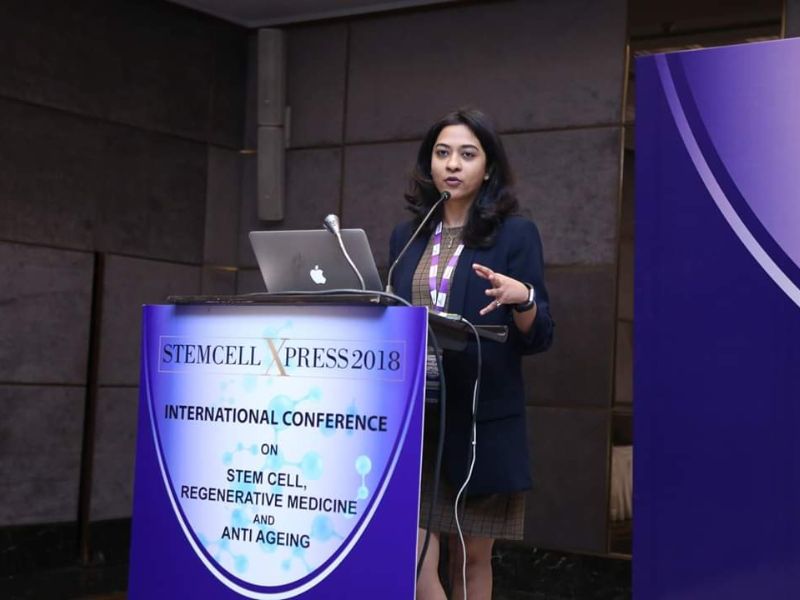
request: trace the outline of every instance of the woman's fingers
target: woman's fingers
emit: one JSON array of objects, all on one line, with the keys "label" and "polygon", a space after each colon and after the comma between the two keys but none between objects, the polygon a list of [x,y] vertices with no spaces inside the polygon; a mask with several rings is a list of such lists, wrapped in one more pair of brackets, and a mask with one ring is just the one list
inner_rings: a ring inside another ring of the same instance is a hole
[{"label": "woman's fingers", "polygon": [[498,301],[494,300],[479,311],[479,315],[485,315],[500,307],[502,304]]},{"label": "woman's fingers", "polygon": [[483,308],[479,313],[482,315],[486,314],[497,308],[503,304],[518,304],[526,301],[528,294],[528,289],[526,285],[506,275],[492,271],[491,269],[474,262],[472,266],[475,273],[480,277],[487,280],[492,285],[485,290],[486,295],[495,299],[492,303]]},{"label": "woman's fingers", "polygon": [[494,272],[490,269],[482,265],[476,263],[472,265],[475,273],[480,277],[489,281],[494,289],[500,289],[505,278],[503,275]]},{"label": "woman's fingers", "polygon": [[486,279],[490,279],[494,274],[492,270],[484,266],[477,263],[473,263],[473,269],[476,274],[480,277]]},{"label": "woman's fingers", "polygon": [[488,287],[485,291],[486,295],[495,298],[492,302],[478,312],[482,315],[487,314],[502,305],[502,298],[506,292],[504,284],[509,278],[497,273],[486,267],[477,263],[473,263],[473,269],[478,276],[487,280],[491,283],[491,287]]}]

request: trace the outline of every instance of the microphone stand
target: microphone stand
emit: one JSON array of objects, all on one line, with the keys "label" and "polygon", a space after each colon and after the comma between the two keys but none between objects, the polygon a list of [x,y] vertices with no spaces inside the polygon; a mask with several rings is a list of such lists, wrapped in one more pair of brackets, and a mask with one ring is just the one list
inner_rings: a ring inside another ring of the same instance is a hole
[{"label": "microphone stand", "polygon": [[324,220],[324,224],[325,228],[335,235],[342,253],[346,259],[349,265],[358,278],[362,292],[366,290],[364,279],[349,255],[344,245],[340,231],[339,220],[335,214],[329,214]]},{"label": "microphone stand", "polygon": [[395,268],[411,244],[417,237],[421,230],[428,221],[439,205],[449,199],[451,195],[448,191],[444,191],[439,198],[429,210],[419,225],[400,252],[390,268],[387,278],[387,285],[385,291],[388,293],[394,293],[394,289],[392,285],[392,275]]}]

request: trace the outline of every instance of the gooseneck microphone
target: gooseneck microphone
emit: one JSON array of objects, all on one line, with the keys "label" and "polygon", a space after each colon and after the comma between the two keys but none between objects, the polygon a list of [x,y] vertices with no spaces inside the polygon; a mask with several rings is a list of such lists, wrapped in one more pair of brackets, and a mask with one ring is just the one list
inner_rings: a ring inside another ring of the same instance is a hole
[{"label": "gooseneck microphone", "polygon": [[333,234],[338,238],[340,235],[340,225],[339,220],[337,215],[333,214],[328,214],[325,218],[323,222],[325,228]]},{"label": "gooseneck microphone", "polygon": [[410,238],[400,252],[391,266],[387,278],[387,284],[385,290],[388,293],[394,293],[392,282],[392,275],[396,266],[404,255],[411,244],[417,237],[419,233],[424,226],[441,203],[447,201],[451,196],[450,192],[444,190],[441,194],[438,200],[434,203]]},{"label": "gooseneck microphone", "polygon": [[359,281],[362,290],[366,290],[365,282],[361,274],[350,257],[344,245],[340,230],[340,224],[337,215],[333,214],[328,214],[323,221],[325,228],[335,236],[337,240],[342,253],[353,271],[356,275]]}]

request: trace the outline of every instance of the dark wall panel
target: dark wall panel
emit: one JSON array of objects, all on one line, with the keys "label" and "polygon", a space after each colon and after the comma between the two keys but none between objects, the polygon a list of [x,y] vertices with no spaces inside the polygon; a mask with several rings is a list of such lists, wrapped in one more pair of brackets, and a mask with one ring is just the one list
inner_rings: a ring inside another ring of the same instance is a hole
[{"label": "dark wall panel", "polygon": [[246,43],[244,30],[176,7],[166,2],[114,0],[85,0],[80,2],[8,0],[0,3],[0,53],[4,58],[4,66],[0,73],[0,95],[98,118],[236,147],[241,144]]},{"label": "dark wall panel", "polygon": [[629,322],[625,322],[619,321],[617,329],[615,371],[615,383],[614,400],[617,405],[626,405],[631,408],[633,401],[633,324]]},{"label": "dark wall panel", "polygon": [[253,155],[245,155],[242,161],[242,184],[238,236],[238,246],[237,263],[239,267],[257,267],[256,260],[251,248],[248,236],[250,231],[264,228],[264,223],[258,219],[257,192],[257,157]]},{"label": "dark wall panel", "polygon": [[[316,229],[322,227],[323,218],[330,213],[338,213],[341,181],[341,149],[320,149],[318,150],[293,150],[286,153],[286,207],[284,220],[281,224],[281,228],[292,229]],[[342,222],[343,227],[350,227],[350,223]]]},{"label": "dark wall panel", "polygon": [[624,239],[620,241],[619,256],[618,304],[618,318],[632,321],[634,316],[634,292],[633,288],[634,270],[634,242],[629,239]]},{"label": "dark wall panel", "polygon": [[80,249],[92,249],[93,243],[97,187],[94,180],[99,174],[96,170],[97,161],[103,156],[103,143],[100,125],[53,110],[44,110],[17,102],[0,99],[0,154],[3,158],[0,164],[0,237],[7,240],[44,243]]},{"label": "dark wall panel", "polygon": [[800,0],[784,0],[785,9],[785,13],[784,17],[785,21],[785,37],[796,37],[800,36]]},{"label": "dark wall panel", "polygon": [[207,152],[205,144],[181,140],[172,136],[135,129],[11,101],[0,100],[0,153],[4,157],[0,172],[0,237],[10,240],[59,245],[82,249],[92,249],[198,263],[202,261]]},{"label": "dark wall panel", "polygon": [[0,498],[0,526],[74,521],[77,517],[80,460],[85,391],[83,387],[29,386],[0,385]]},{"label": "dark wall panel", "polygon": [[303,146],[336,144],[342,142],[342,126],[344,115],[347,30],[349,26],[342,24],[301,27],[288,30],[286,35],[287,77],[287,103],[291,108],[291,146]]},{"label": "dark wall panel", "polygon": [[548,352],[524,359],[525,386],[528,404],[542,406],[609,407],[611,400],[615,320],[615,288],[616,268],[612,265],[601,267],[547,269],[546,279],[551,298],[551,309],[556,324],[554,344]]},{"label": "dark wall panel", "polygon": [[241,195],[242,159],[239,153],[231,150],[210,146],[208,150],[207,182],[206,191],[204,251],[203,259],[206,264],[235,266],[237,261],[238,243],[239,210]]},{"label": "dark wall panel", "polygon": [[393,226],[412,217],[405,208],[404,194],[406,190],[416,154],[417,144],[400,142],[391,144],[374,144],[347,147],[345,159],[345,178],[343,208],[343,220],[348,226],[365,228],[378,266],[386,266],[388,262],[388,245]]},{"label": "dark wall panel", "polygon": [[207,149],[205,145],[138,130],[104,129],[101,133],[105,152],[94,164],[96,176],[90,184],[96,186],[97,200],[97,213],[95,245],[98,250],[176,261],[199,263],[203,261],[203,239],[205,218]]},{"label": "dark wall panel", "polygon": [[211,83],[207,124],[204,139],[210,143],[237,149],[244,147],[246,87],[246,76],[248,56],[248,31],[241,28],[218,22],[213,22],[211,31],[205,40],[213,45],[213,63],[208,70],[211,76]]},{"label": "dark wall panel", "polygon": [[131,516],[137,424],[138,388],[101,388],[98,393],[91,505],[91,520],[126,518]]},{"label": "dark wall panel", "polygon": [[525,528],[525,541],[538,547],[606,553],[608,450],[609,414],[605,411],[560,409],[529,407],[527,411],[534,484],[527,497]]},{"label": "dark wall panel", "polygon": [[99,371],[99,381],[101,385],[116,385],[135,386],[139,385],[140,329],[142,304],[164,304],[169,295],[190,295],[200,293],[203,272],[200,267],[116,256],[110,256],[106,262],[104,280]]},{"label": "dark wall panel", "polygon": [[603,2],[544,0],[486,3],[358,21],[351,25],[346,139],[352,141],[419,138],[431,120],[458,105],[476,104],[495,116],[502,130],[525,130],[618,122],[620,117],[624,55],[626,2],[619,0]]},{"label": "dark wall panel", "polygon": [[231,295],[236,293],[236,270],[228,268],[203,267],[201,277],[201,293],[208,295]]},{"label": "dark wall panel", "polygon": [[88,253],[59,250],[0,242],[0,364],[0,382],[84,384],[86,374],[93,267],[93,256]]},{"label": "dark wall panel", "polygon": [[542,233],[546,263],[552,265],[613,264],[616,253],[616,234],[618,217],[621,128],[605,128],[533,133],[505,136],[504,141],[517,177],[517,190],[522,208],[538,225]]}]

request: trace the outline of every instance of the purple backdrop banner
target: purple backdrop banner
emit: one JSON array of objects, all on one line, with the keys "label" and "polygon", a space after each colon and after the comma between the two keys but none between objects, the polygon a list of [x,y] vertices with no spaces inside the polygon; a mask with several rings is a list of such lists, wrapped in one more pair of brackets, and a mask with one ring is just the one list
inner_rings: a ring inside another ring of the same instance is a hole
[{"label": "purple backdrop banner", "polygon": [[305,306],[145,306],[143,316],[142,358],[129,594],[131,600],[172,599],[394,598],[406,600],[414,596],[422,415],[425,371],[427,316],[425,308]]},{"label": "purple backdrop banner", "polygon": [[637,60],[636,164],[635,369],[634,596],[643,599],[787,599],[800,597],[800,322],[800,39],[645,57]]}]

